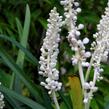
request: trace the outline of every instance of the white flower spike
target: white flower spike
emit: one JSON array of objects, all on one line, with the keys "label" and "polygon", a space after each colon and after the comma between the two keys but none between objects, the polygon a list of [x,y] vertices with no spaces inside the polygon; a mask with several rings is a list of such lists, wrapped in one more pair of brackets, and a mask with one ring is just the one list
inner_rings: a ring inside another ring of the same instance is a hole
[{"label": "white flower spike", "polygon": [[47,93],[51,94],[53,91],[57,91],[61,89],[62,83],[60,82],[58,82],[59,76],[59,72],[56,68],[57,58],[59,52],[58,47],[60,39],[60,37],[59,32],[61,31],[60,27],[62,26],[62,17],[57,13],[56,8],[54,8],[49,15],[50,15],[50,18],[48,20],[48,28],[46,34],[46,36],[43,42],[43,44],[41,50],[41,54],[39,64],[40,62],[40,69],[39,74],[45,77],[45,82],[41,82],[41,85],[45,87],[49,92]]}]

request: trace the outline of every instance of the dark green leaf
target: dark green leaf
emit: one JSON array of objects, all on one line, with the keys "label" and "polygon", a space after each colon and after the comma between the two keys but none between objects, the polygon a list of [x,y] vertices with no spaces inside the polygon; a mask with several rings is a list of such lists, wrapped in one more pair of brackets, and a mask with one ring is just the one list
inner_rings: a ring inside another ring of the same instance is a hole
[{"label": "dark green leaf", "polygon": [[34,65],[38,65],[38,60],[25,48],[14,39],[9,37],[5,35],[0,35],[0,39],[8,40],[9,41],[13,44],[15,45],[23,51],[26,55],[27,57],[28,55],[28,58],[32,61],[30,62],[34,63]]},{"label": "dark green leaf", "polygon": [[21,79],[28,88],[33,95],[37,100],[38,101],[42,103],[43,100],[42,99],[37,91],[35,86],[34,85],[27,76],[22,70],[13,60],[1,46],[0,48],[0,56],[9,68]]},{"label": "dark green leaf", "polygon": [[1,91],[5,94],[14,98],[17,100],[18,100],[23,103],[32,108],[33,109],[47,109],[36,102],[33,101],[27,98],[16,93],[15,92],[8,89],[7,88],[0,85],[0,91]]}]

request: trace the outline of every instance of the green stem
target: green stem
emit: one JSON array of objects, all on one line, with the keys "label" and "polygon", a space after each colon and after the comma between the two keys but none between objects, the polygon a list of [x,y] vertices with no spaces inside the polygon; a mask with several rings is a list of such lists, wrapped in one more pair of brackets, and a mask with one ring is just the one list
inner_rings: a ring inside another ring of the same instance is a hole
[{"label": "green stem", "polygon": [[89,77],[91,68],[92,68],[93,58],[92,56],[90,63],[90,66],[88,68],[86,72],[85,81],[87,81]]},{"label": "green stem", "polygon": [[80,60],[78,63],[79,73],[82,86],[83,90],[84,88],[84,78],[82,66]]},{"label": "green stem", "polygon": [[56,107],[56,109],[60,109],[58,101],[56,95],[55,91],[53,91],[52,94],[53,99]]},{"label": "green stem", "polygon": [[85,109],[89,109],[90,107],[90,99],[89,102],[85,104]]}]

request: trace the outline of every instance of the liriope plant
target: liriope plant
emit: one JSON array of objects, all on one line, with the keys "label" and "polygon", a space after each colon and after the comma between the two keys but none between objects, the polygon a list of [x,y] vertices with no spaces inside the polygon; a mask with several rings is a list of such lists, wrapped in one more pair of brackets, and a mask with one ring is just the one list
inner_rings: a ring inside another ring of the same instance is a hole
[{"label": "liriope plant", "polygon": [[[63,107],[66,109],[71,109],[72,107],[70,102],[65,98],[65,94],[61,93],[61,89],[65,91],[64,84],[60,79],[60,71],[57,67],[58,58],[59,50],[59,46],[61,39],[61,31],[63,28],[68,31],[66,38],[67,39],[72,51],[73,51],[72,58],[70,59],[72,63],[72,67],[76,67],[79,75],[79,80],[78,77],[71,77],[73,76],[68,77],[69,81],[71,87],[67,90],[70,90],[70,94],[74,93],[75,95],[76,93],[77,87],[79,87],[81,92],[80,93],[82,98],[81,104],[77,104],[77,105],[81,105],[82,104],[83,105],[79,107],[73,105],[73,109],[88,109],[90,108],[91,100],[93,99],[94,91],[95,93],[98,89],[97,84],[96,86],[97,81],[99,81],[103,79],[102,74],[103,70],[101,62],[103,62],[107,60],[109,51],[109,16],[109,3],[108,1],[108,5],[105,10],[105,13],[97,26],[97,32],[92,37],[96,40],[91,43],[90,51],[87,51],[86,45],[89,44],[90,40],[88,37],[81,38],[81,32],[80,32],[84,27],[84,25],[82,24],[77,25],[77,15],[81,12],[81,8],[79,7],[79,3],[74,0],[61,0],[60,3],[64,8],[64,17],[60,16],[55,6],[51,11],[50,11],[47,28],[46,35],[43,41],[43,42],[41,49],[40,48],[41,54],[39,62],[39,70],[38,72],[41,77],[40,81],[40,85],[35,85],[35,83],[30,80],[25,73],[22,68],[22,63],[23,65],[25,55],[27,56],[29,61],[34,65],[38,66],[37,59],[25,48],[27,44],[27,40],[30,22],[30,11],[28,5],[27,8],[24,27],[24,28],[25,29],[21,30],[23,28],[20,23],[18,19],[17,20],[17,24],[19,32],[19,35],[22,35],[21,39],[21,44],[18,43],[15,39],[11,38],[8,37],[4,35],[0,35],[0,38],[3,39],[10,41],[11,43],[15,45],[21,50],[18,56],[19,57],[16,64],[15,62],[7,53],[1,46],[0,49],[0,56],[4,63],[13,71],[12,80],[10,85],[8,89],[0,83],[0,109],[6,108],[5,107],[5,101],[4,96],[10,104],[11,104],[14,109],[23,109],[25,108],[21,105],[23,104],[27,105],[29,108],[36,109],[63,109]],[[17,92],[17,94],[15,88],[13,88],[15,80],[14,80],[17,75],[17,79],[22,81],[31,93],[31,96],[27,97],[22,96],[21,93]],[[66,107],[60,105],[61,100],[63,100],[66,105]],[[92,78],[91,80],[90,77],[89,79],[91,73]],[[71,96],[71,101],[72,97],[76,97],[78,96]],[[73,99],[72,102],[76,102],[73,100],[77,98],[74,98]],[[79,85],[75,87],[74,85]],[[93,72],[93,74],[92,75],[91,72]],[[32,99],[30,98],[34,98],[34,100]],[[11,90],[13,89],[14,91]]]},{"label": "liriope plant", "polygon": [[59,31],[60,33],[61,29],[60,29],[62,25],[62,16],[59,16],[59,12],[58,14],[55,7],[54,8],[49,15],[50,15],[50,19],[49,17],[48,22],[49,22],[47,26],[48,26],[47,33],[46,31],[46,36],[44,40],[43,45],[41,49],[42,54],[41,54],[39,63],[41,64],[40,69],[39,74],[43,76],[44,78],[45,76],[45,82],[41,82],[41,85],[45,87],[45,88],[49,90],[48,93],[51,94],[56,105],[56,108],[59,109],[59,105],[56,97],[56,92],[61,89],[62,83],[58,81],[59,77],[59,72],[56,68],[57,58],[57,56],[59,52],[58,47],[60,39]]}]

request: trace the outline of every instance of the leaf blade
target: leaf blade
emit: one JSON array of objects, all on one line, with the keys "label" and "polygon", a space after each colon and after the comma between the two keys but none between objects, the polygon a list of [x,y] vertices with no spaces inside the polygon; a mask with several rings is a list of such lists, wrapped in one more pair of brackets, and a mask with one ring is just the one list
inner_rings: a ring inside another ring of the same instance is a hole
[{"label": "leaf blade", "polygon": [[81,99],[83,99],[82,95],[82,91],[79,78],[76,76],[70,76],[68,77],[70,88],[72,90],[69,91],[72,103],[73,107],[73,109],[83,109],[83,100]]},{"label": "leaf blade", "polygon": [[9,96],[12,95],[10,96],[20,101],[33,109],[47,109],[45,108],[41,105],[37,103],[30,99],[29,99],[26,97],[20,95],[11,90],[9,90],[9,89],[5,87],[0,85],[0,91],[1,91]]},{"label": "leaf blade", "polygon": [[37,101],[41,102],[42,104],[43,101],[41,97],[38,95],[41,95],[37,92],[36,87],[32,86],[35,85],[28,79],[27,75],[25,75],[24,71],[19,67],[18,66],[14,61],[7,53],[1,46],[0,49],[0,56],[10,69],[18,76],[19,76],[19,77],[24,83],[28,88],[32,94],[33,95],[36,97]]},{"label": "leaf blade", "polygon": [[34,65],[38,65],[38,60],[35,58],[37,57],[35,57],[24,47],[20,44],[14,39],[5,35],[0,35],[0,39],[8,40],[10,42],[15,45],[23,51],[26,55],[27,56],[28,56],[31,61]]}]

